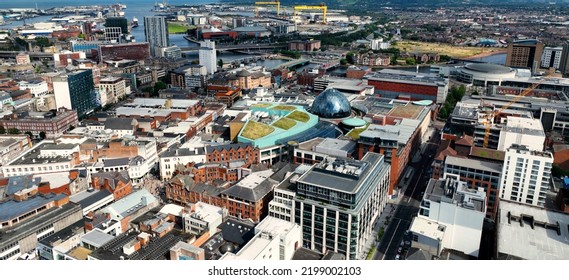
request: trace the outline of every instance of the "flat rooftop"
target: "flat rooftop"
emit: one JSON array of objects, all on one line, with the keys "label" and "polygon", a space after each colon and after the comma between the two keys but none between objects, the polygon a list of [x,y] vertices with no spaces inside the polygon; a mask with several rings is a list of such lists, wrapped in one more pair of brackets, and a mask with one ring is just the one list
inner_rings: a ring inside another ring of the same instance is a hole
[{"label": "flat rooftop", "polygon": [[468,189],[465,182],[446,178],[448,179],[431,179],[429,182],[425,191],[424,198],[430,201],[441,203],[447,203],[456,205],[463,208],[481,212],[486,212],[486,205],[485,201],[486,195],[484,191],[472,189]]},{"label": "flat rooftop", "polygon": [[409,119],[418,119],[419,117],[426,107],[425,106],[421,106],[415,105],[410,102],[409,103],[402,105],[404,104],[395,104],[394,108],[388,113],[388,116]]},{"label": "flat rooftop", "polygon": [[446,226],[419,216],[418,216],[413,219],[411,226],[409,230],[412,232],[418,233],[424,236],[426,236],[435,240],[439,239],[443,241],[446,228]]},{"label": "flat rooftop", "polygon": [[502,165],[500,164],[483,160],[479,160],[461,157],[453,156],[447,156],[445,160],[445,165],[452,165],[466,167],[477,170],[496,173],[502,173]]},{"label": "flat rooftop", "polygon": [[265,234],[262,233],[258,234],[251,240],[236,254],[228,253],[223,255],[219,260],[250,260],[261,259],[260,255],[268,245],[272,242],[273,238],[278,238],[277,236],[271,237]]},{"label": "flat rooftop", "polygon": [[560,212],[547,210],[541,207],[531,206],[505,200],[500,200],[497,227],[498,240],[497,241],[497,249],[499,254],[506,254],[513,257],[530,260],[565,260],[569,259],[569,214]]},{"label": "flat rooftop", "polygon": [[382,155],[371,153],[367,153],[361,161],[346,159],[337,159],[329,158],[326,160],[321,162],[305,173],[297,181],[308,184],[348,193],[356,193],[359,189],[364,178],[371,175],[370,172],[372,166],[382,159]]},{"label": "flat rooftop", "polygon": [[119,117],[120,115],[129,116],[139,116],[160,117],[166,117],[171,114],[171,110],[164,109],[146,108],[121,107],[117,107],[119,108],[116,108],[116,113]]},{"label": "flat rooftop", "polygon": [[149,108],[160,108],[165,107],[167,99],[171,101],[171,105],[170,108],[175,109],[186,109],[190,107],[194,106],[200,102],[200,100],[182,99],[171,99],[149,98],[136,98],[130,103],[125,104],[125,106],[131,106]]},{"label": "flat rooftop", "polygon": [[280,219],[270,216],[266,216],[255,228],[255,232],[264,232],[272,234],[274,236],[282,236],[286,235],[293,229],[298,226],[297,224]]},{"label": "flat rooftop", "polygon": [[38,208],[51,202],[63,199],[67,195],[61,194],[50,194],[48,195],[37,195],[26,200],[22,201],[9,200],[0,204],[0,221],[5,221],[10,220],[23,215]]},{"label": "flat rooftop", "polygon": [[418,120],[402,119],[398,124],[392,125],[384,125],[370,124],[365,131],[360,133],[360,141],[362,137],[367,138],[374,138],[391,141],[395,141],[401,144],[407,144],[411,138],[413,134],[418,127],[420,123]]},{"label": "flat rooftop", "polygon": [[39,230],[46,225],[53,223],[76,213],[81,213],[81,209],[79,205],[72,203],[68,203],[60,207],[53,207],[37,214],[34,218],[25,220],[10,228],[10,229],[14,229],[9,231],[2,229],[0,231],[0,240],[2,240],[2,244],[8,244],[12,242],[21,240],[30,234]]},{"label": "flat rooftop", "polygon": [[[71,163],[71,155],[58,156],[46,155],[42,155],[42,150],[44,153],[49,150],[54,150],[60,145],[56,145],[45,142],[42,142],[28,151],[24,154],[22,154],[17,158],[7,164],[8,165],[35,165],[57,163],[67,162]],[[58,148],[61,149],[68,149],[72,144],[59,144],[64,145]],[[78,145],[72,145],[73,147]]]},{"label": "flat rooftop", "polygon": [[508,116],[506,126],[502,130],[505,132],[509,132],[537,136],[541,136],[545,137],[545,135],[541,121],[539,119],[527,118]]},{"label": "flat rooftop", "polygon": [[426,85],[431,86],[437,86],[444,85],[448,82],[444,79],[436,75],[420,73],[416,73],[408,71],[404,71],[388,69],[384,69],[378,72],[373,72],[363,77],[369,80],[373,80],[410,84]]},{"label": "flat rooftop", "polygon": [[93,246],[99,248],[101,247],[115,238],[115,237],[111,235],[96,229],[90,231],[83,236],[81,237],[81,241]]},{"label": "flat rooftop", "polygon": [[145,189],[140,190],[136,191],[106,207],[101,210],[102,212],[111,214],[112,217],[116,217],[120,219],[127,216],[148,205],[153,203],[158,199]]}]

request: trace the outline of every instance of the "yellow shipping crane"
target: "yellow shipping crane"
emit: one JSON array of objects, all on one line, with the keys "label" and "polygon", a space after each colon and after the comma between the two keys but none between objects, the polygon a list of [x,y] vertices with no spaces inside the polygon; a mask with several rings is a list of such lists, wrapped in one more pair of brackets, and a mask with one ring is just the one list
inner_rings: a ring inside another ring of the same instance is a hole
[{"label": "yellow shipping crane", "polygon": [[296,22],[296,19],[298,11],[307,10],[321,10],[323,14],[323,19],[322,23],[325,24],[327,23],[326,17],[327,11],[327,6],[323,3],[319,4],[321,5],[302,5],[294,6],[294,18]]},{"label": "yellow shipping crane", "polygon": [[266,1],[264,2],[255,2],[254,13],[255,13],[255,17],[259,17],[259,13],[258,6],[263,5],[267,5],[276,6],[277,8],[277,16],[280,16],[280,1]]},{"label": "yellow shipping crane", "polygon": [[483,147],[487,149],[489,140],[491,128],[493,122],[495,117],[500,115],[504,110],[508,109],[511,105],[515,103],[528,94],[538,87],[540,84],[544,82],[546,77],[550,76],[552,73],[550,72],[540,80],[534,83],[529,87],[523,90],[520,94],[515,96],[511,101],[498,110],[494,110],[492,113],[488,114],[488,118],[484,124],[485,126],[485,130]]}]

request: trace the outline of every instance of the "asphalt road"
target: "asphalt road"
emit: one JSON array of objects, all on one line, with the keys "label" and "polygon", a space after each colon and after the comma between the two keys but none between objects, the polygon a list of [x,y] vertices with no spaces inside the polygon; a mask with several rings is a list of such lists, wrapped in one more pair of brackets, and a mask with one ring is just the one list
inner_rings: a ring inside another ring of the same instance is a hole
[{"label": "asphalt road", "polygon": [[[382,260],[394,260],[398,253],[398,249],[404,239],[405,233],[409,228],[413,218],[417,215],[422,195],[426,188],[429,178],[426,173],[430,166],[434,155],[440,142],[439,137],[432,137],[431,141],[426,143],[427,147],[425,151],[418,162],[409,164],[416,169],[413,176],[405,188],[404,194],[390,220],[383,237],[377,247],[375,255],[373,259]],[[405,249],[400,255],[400,259],[405,259]],[[409,240],[409,236],[404,240]]]}]

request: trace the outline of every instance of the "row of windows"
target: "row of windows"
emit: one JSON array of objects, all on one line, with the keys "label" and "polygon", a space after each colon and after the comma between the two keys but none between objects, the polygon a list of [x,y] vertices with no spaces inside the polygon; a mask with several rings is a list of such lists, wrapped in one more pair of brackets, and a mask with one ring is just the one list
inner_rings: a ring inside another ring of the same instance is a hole
[{"label": "row of windows", "polygon": [[38,166],[36,171],[36,167],[32,167],[28,168],[27,167],[21,168],[22,167],[16,168],[5,168],[6,172],[14,172],[12,173],[21,172],[25,172],[44,171],[63,170],[66,170],[68,167],[69,166],[61,165],[56,165],[54,169],[54,166]]},{"label": "row of windows", "polygon": [[20,250],[18,247],[18,249],[4,256],[0,257],[0,260],[6,260],[12,257],[13,256],[18,255],[20,254]]}]

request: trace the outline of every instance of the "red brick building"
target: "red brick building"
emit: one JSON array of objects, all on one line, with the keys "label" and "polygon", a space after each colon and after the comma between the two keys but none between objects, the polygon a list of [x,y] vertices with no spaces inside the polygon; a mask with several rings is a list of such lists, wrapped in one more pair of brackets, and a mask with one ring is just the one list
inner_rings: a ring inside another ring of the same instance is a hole
[{"label": "red brick building", "polygon": [[0,120],[0,124],[7,130],[15,128],[23,132],[30,131],[33,135],[38,135],[42,132],[45,132],[47,138],[55,138],[59,137],[72,126],[77,126],[78,122],[78,116],[76,111],[61,109],[54,115],[50,112],[46,113],[43,118],[21,117],[15,114],[6,116]]},{"label": "red brick building", "polygon": [[168,200],[182,205],[186,205],[201,202],[224,208],[228,210],[229,215],[243,219],[251,219],[257,223],[268,214],[268,204],[272,199],[272,189],[274,185],[272,181],[259,176],[254,173],[231,186],[230,182],[224,180],[225,183],[216,186],[211,184],[199,182],[205,178],[210,179],[216,177],[220,178],[224,177],[232,180],[238,178],[238,173],[232,176],[230,169],[226,169],[212,166],[206,168],[196,165],[192,170],[188,170],[189,174],[183,174],[184,172],[175,175],[166,187],[166,196]]},{"label": "red brick building", "polygon": [[289,42],[288,47],[289,50],[294,51],[306,51],[311,52],[315,50],[317,50],[321,48],[321,41],[317,40],[307,40],[305,41],[293,41]]},{"label": "red brick building", "polygon": [[402,99],[415,101],[424,100],[430,100],[438,104],[444,103],[448,90],[448,82],[446,79],[432,75],[417,75],[411,72],[388,70],[383,70],[366,76],[368,85],[374,86],[376,95],[396,99]]},{"label": "red brick building", "polygon": [[101,189],[105,189],[113,194],[114,200],[118,200],[132,193],[133,187],[127,172],[125,170],[120,172],[105,172],[95,173],[91,175],[91,181],[92,187],[99,190]]},{"label": "red brick building", "polygon": [[218,85],[207,85],[207,91],[215,94],[215,101],[225,104],[229,108],[242,96],[242,92],[241,88],[228,86]]},{"label": "red brick building", "polygon": [[247,143],[240,143],[236,144],[232,144],[213,146],[206,146],[206,161],[210,163],[229,163],[235,161],[243,161],[245,166],[258,163],[260,157],[259,150],[252,145]]},{"label": "red brick building", "polygon": [[142,42],[140,43],[130,43],[110,45],[100,45],[97,51],[97,56],[99,61],[106,60],[117,60],[126,59],[130,60],[143,61],[150,58],[150,48],[148,42]]}]

